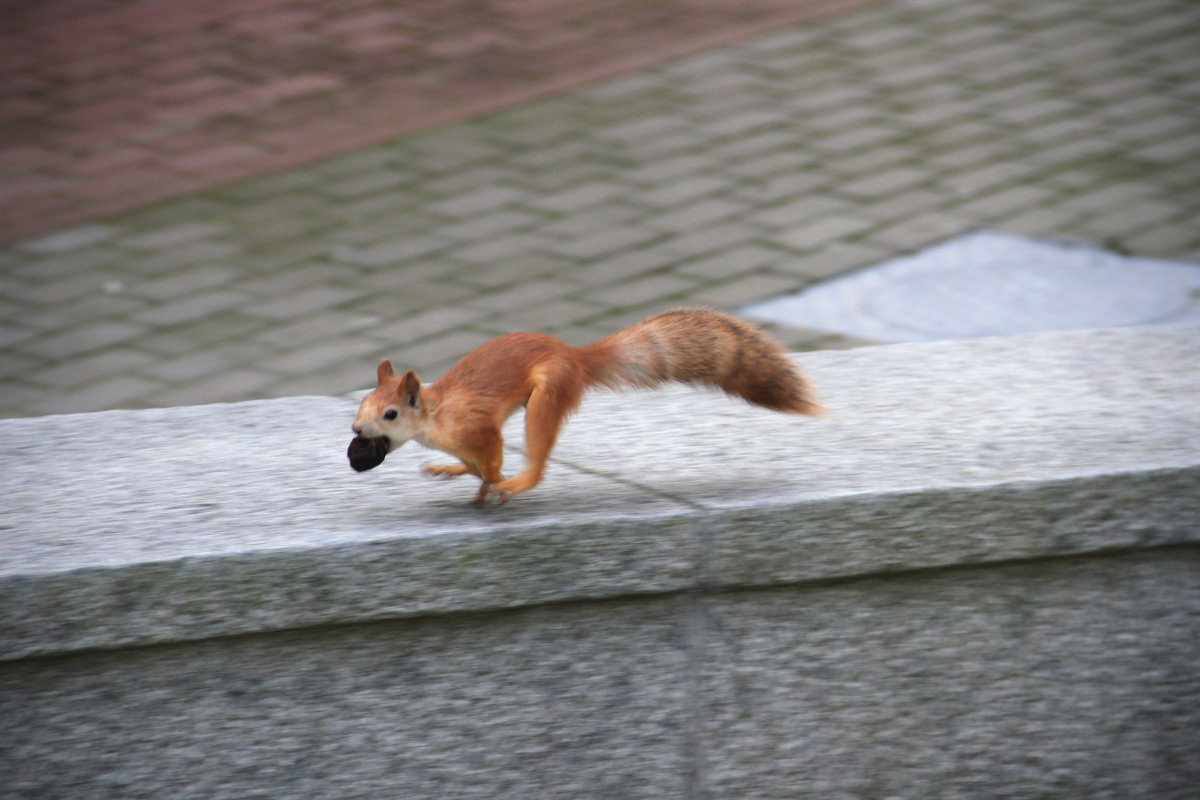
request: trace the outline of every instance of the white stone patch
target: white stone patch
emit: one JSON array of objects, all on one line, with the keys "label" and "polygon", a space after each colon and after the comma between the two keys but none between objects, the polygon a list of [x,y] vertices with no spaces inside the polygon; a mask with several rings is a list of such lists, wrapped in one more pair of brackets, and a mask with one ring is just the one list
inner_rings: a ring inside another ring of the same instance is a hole
[{"label": "white stone patch", "polygon": [[817,286],[803,292],[748,306],[741,312],[747,316],[786,325],[823,330],[875,341],[927,341],[1067,330],[1200,321],[1200,265],[1130,257],[1080,245],[1029,240],[1010,235],[982,232],[964,235],[912,256],[899,258]]}]

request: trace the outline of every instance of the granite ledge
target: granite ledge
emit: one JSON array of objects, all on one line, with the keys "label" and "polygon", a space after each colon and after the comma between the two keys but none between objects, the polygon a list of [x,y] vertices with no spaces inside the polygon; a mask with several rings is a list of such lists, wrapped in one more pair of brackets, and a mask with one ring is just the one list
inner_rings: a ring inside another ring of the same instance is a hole
[{"label": "granite ledge", "polygon": [[[355,404],[348,398],[298,398],[187,408],[110,412],[0,421],[0,451],[7,518],[0,531],[0,659],[400,617],[677,591],[819,580],[968,563],[974,564],[1200,541],[1200,327],[1178,326],[882,347],[799,356],[833,412],[826,420],[800,420],[759,411],[717,395],[680,389],[658,394],[593,395],[567,427],[544,485],[502,507],[470,508],[470,484],[420,480],[416,468],[440,456],[406,446],[369,474],[352,473],[343,453]],[[508,433],[519,446],[519,424]]]}]

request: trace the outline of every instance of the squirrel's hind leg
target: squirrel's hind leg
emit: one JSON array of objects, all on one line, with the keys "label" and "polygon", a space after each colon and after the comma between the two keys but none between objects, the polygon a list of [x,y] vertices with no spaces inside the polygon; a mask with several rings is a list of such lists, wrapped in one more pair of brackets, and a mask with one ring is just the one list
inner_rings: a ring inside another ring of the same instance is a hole
[{"label": "squirrel's hind leg", "polygon": [[501,472],[503,457],[502,437],[498,429],[485,436],[486,444],[477,451],[478,458],[475,463],[477,470],[469,470],[481,478],[482,483],[472,503],[477,505],[485,502],[489,494],[500,493],[500,503],[507,499],[508,493],[497,492],[496,486],[505,480]]},{"label": "squirrel's hind leg", "polygon": [[491,492],[499,494],[501,503],[510,496],[524,492],[534,487],[540,482],[551,451],[555,444],[559,430],[566,417],[578,406],[582,391],[570,385],[554,387],[556,392],[544,383],[532,392],[526,406],[526,466],[523,471],[511,479],[498,483],[491,487]]}]

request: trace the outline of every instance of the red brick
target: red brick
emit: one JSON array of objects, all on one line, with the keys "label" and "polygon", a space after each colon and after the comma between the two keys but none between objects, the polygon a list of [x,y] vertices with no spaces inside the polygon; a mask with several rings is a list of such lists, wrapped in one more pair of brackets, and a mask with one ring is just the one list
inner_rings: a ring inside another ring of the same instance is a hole
[{"label": "red brick", "polygon": [[54,159],[55,155],[52,151],[37,147],[27,146],[16,146],[0,149],[0,172],[25,170],[45,163]]},{"label": "red brick", "polygon": [[22,119],[42,115],[49,111],[49,106],[43,101],[25,97],[12,97],[0,99],[0,125],[9,124]]},{"label": "red brick", "polygon": [[253,107],[254,100],[247,91],[203,97],[189,102],[162,108],[151,113],[150,118],[154,123],[169,124],[187,124],[222,115],[246,111]]},{"label": "red brick", "polygon": [[273,102],[284,99],[328,90],[336,87],[342,82],[334,75],[313,73],[275,80],[270,83],[254,87],[247,92],[248,96],[263,102]]},{"label": "red brick", "polygon": [[311,12],[297,11],[280,11],[260,14],[244,14],[237,17],[227,25],[229,31],[239,35],[268,37],[277,35],[284,32],[297,30],[303,28],[314,20],[314,16]]},{"label": "red brick", "polygon": [[189,172],[204,172],[219,167],[224,167],[258,157],[261,153],[261,149],[237,144],[224,144],[210,149],[179,156],[163,166]]},{"label": "red brick", "polygon": [[67,181],[36,172],[7,177],[0,183],[0,203],[7,203],[13,201],[22,202],[31,195],[45,194],[54,191],[60,190],[69,185]]},{"label": "red brick", "polygon": [[62,172],[79,176],[86,176],[130,167],[147,163],[153,159],[153,154],[144,149],[131,147],[121,147],[100,152],[85,157],[74,159],[60,166]]},{"label": "red brick", "polygon": [[150,89],[147,95],[157,102],[169,104],[217,94],[224,94],[242,90],[244,85],[225,77],[193,73],[185,79]]},{"label": "red brick", "polygon": [[427,46],[427,51],[434,55],[444,57],[462,57],[492,47],[506,44],[510,41],[507,36],[486,30],[476,30],[450,36],[434,41]]},{"label": "red brick", "polygon": [[366,53],[375,53],[393,50],[409,45],[414,41],[408,35],[388,33],[376,33],[374,34],[362,34],[347,38],[345,42],[346,47],[357,52]]}]

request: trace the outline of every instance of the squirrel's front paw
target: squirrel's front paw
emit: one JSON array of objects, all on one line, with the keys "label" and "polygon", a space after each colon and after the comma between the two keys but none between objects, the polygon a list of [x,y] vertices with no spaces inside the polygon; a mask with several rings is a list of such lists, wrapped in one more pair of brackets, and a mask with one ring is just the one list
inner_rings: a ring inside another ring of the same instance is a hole
[{"label": "squirrel's front paw", "polygon": [[455,465],[429,466],[424,467],[423,471],[427,474],[436,478],[445,479],[451,478],[467,474],[469,471],[465,464],[457,464]]}]

